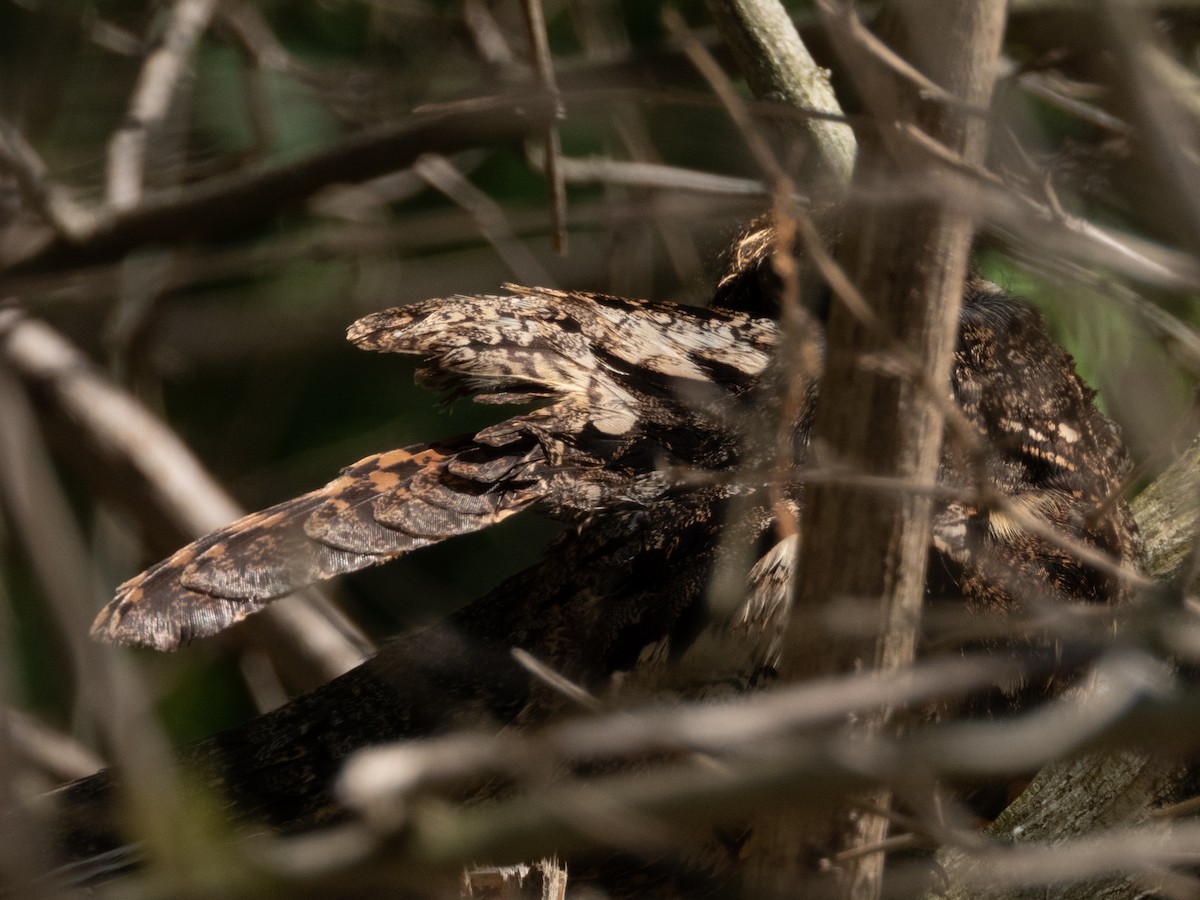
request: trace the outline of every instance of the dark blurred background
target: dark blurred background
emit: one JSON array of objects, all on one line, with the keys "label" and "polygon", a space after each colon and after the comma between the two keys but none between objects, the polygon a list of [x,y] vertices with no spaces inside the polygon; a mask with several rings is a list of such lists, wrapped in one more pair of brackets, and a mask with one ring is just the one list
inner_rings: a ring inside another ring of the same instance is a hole
[{"label": "dark blurred background", "polygon": [[[145,243],[108,259],[17,266],[0,277],[0,294],[53,326],[168,423],[244,508],[255,510],[319,486],[368,453],[480,428],[499,412],[462,402],[447,408],[412,384],[413,361],[359,353],[343,340],[345,326],[367,312],[427,297],[495,291],[508,281],[703,304],[723,268],[729,243],[768,203],[745,144],[707,85],[665,35],[662,7],[678,8],[720,59],[730,65],[701,2],[564,0],[544,4],[565,112],[560,135],[568,169],[567,254],[554,252],[550,197],[538,145],[493,142],[449,156],[450,169],[400,170],[361,182],[355,175],[247,223],[164,244]],[[304,158],[364,129],[405,119],[417,109],[532,83],[521,7],[511,0],[313,0],[220,4],[199,42],[166,123],[150,143],[145,190],[168,193],[211,178]],[[1132,146],[1110,87],[1093,80],[1106,50],[1055,4],[1014,4],[994,140],[995,168],[1037,195],[1043,179],[1066,209],[1154,241],[1181,243],[1156,198],[1165,190]],[[0,115],[43,158],[50,176],[83,205],[103,202],[108,140],[125,119],[145,55],[160,40],[173,6],[163,3],[0,0]],[[1040,242],[994,230],[981,235],[975,265],[985,275],[1039,304],[1128,434],[1147,480],[1188,440],[1192,363],[1142,321],[1116,277],[1093,262],[1062,264],[1039,253]],[[535,559],[556,527],[531,515],[342,580],[331,590],[342,607],[376,640],[463,604]],[[41,587],[9,522],[0,523],[0,585],[9,609],[1,651],[8,662],[8,703],[89,741],[88,712],[79,710],[70,654],[49,616]],[[107,493],[85,461],[88,449],[48,429],[54,464],[86,539],[97,610],[115,586],[189,537],[152,525]],[[139,662],[172,742],[197,737],[254,714],[236,641],[198,643],[168,657],[139,651]],[[11,178],[0,172],[0,228],[18,249],[40,227]],[[1187,59],[1199,17],[1185,3],[1163,15],[1165,39]],[[1139,284],[1138,295],[1188,322],[1196,318],[1192,296]],[[853,92],[817,31],[804,30],[853,114]],[[785,155],[797,142],[785,119],[763,115],[762,128]],[[806,30],[815,19],[807,3],[788,4]],[[600,166],[597,159],[657,164],[652,170]]]}]

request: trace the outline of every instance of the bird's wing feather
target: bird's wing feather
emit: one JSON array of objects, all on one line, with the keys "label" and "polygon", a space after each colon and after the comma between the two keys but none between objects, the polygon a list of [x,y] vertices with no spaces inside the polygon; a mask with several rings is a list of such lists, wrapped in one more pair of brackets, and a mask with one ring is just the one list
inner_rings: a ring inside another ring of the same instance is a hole
[{"label": "bird's wing feather", "polygon": [[[507,517],[537,499],[527,482],[471,483],[468,491],[460,487],[466,480],[449,469],[463,449],[452,442],[442,445],[422,445],[372,456],[347,468],[324,488],[247,516],[196,541],[122,585],[94,622],[92,635],[109,641],[173,649],[194,638],[213,635],[262,608],[265,604],[311,583],[380,563],[453,535],[477,530]],[[394,511],[412,502],[435,512],[431,515],[396,516]],[[435,499],[439,506],[420,500],[415,494]]]},{"label": "bird's wing feather", "polygon": [[[507,296],[457,297],[427,301],[367,316],[350,327],[349,338],[362,348],[424,356],[423,382],[459,393],[486,393],[492,401],[552,397],[549,406],[504,421],[472,436],[373,455],[349,467],[324,488],[248,516],[193,543],[122,585],[92,625],[95,637],[170,650],[191,639],[215,634],[282,596],[314,582],[373,565],[452,536],[482,529],[542,500],[553,511],[587,511],[614,502],[638,501],[634,480],[656,491],[660,482],[653,472],[635,471],[617,458],[636,447],[642,460],[659,453],[642,390],[659,376],[706,383],[708,367],[726,364],[741,345],[750,380],[766,365],[776,326],[744,316],[552,291],[524,291]],[[680,393],[656,397],[656,404],[691,402]]]}]

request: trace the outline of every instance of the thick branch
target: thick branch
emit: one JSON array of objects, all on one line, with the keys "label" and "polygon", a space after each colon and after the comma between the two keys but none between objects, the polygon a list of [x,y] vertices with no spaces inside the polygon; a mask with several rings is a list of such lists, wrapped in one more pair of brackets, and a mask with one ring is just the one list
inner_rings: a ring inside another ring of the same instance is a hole
[{"label": "thick branch", "polygon": [[[842,111],[829,81],[829,73],[816,64],[779,0],[709,0],[709,8],[735,58],[756,96],[763,98],[777,98],[798,108],[841,115]],[[849,184],[856,153],[855,137],[848,124],[810,117],[804,124],[818,157],[819,169],[839,191]]]},{"label": "thick branch", "polygon": [[[1143,571],[1161,581],[1177,577],[1197,541],[1197,525],[1200,520],[1200,439],[1197,439],[1167,470],[1132,501],[1131,507],[1139,526],[1143,543]],[[1194,589],[1194,577],[1190,586]]]},{"label": "thick branch", "polygon": [[[867,473],[929,482],[936,478],[944,426],[944,409],[929,392],[947,384],[973,224],[966,212],[921,200],[859,210],[859,219],[848,221],[843,264],[874,309],[875,321],[863,322],[846,303],[833,306],[828,331],[825,377],[816,412],[813,452]],[[913,657],[924,583],[931,509],[929,497],[886,497],[854,486],[811,486],[805,503],[798,601],[789,632],[787,668],[793,678],[810,674],[817,668],[838,670],[862,663],[887,669],[907,664]],[[876,127],[864,133],[854,182],[866,197],[871,185],[939,177],[911,154],[899,153],[892,139],[897,122],[917,128],[967,163],[982,164],[987,139],[983,120],[966,115],[964,109],[988,107],[1004,24],[1004,2],[928,4],[896,2],[889,9],[891,45],[947,96],[931,103],[916,83],[893,70],[853,68]],[[874,646],[850,642],[829,652],[815,643],[811,613],[843,599],[880,598]],[[877,897],[881,879],[881,855],[860,856],[852,896]],[[878,364],[889,357],[896,342],[923,363],[919,377],[898,378],[896,367]],[[887,829],[881,817],[863,816],[855,844],[875,844]],[[861,63],[859,48],[845,41],[846,29],[829,14],[838,51]],[[779,843],[795,844],[795,837],[785,833]]]}]

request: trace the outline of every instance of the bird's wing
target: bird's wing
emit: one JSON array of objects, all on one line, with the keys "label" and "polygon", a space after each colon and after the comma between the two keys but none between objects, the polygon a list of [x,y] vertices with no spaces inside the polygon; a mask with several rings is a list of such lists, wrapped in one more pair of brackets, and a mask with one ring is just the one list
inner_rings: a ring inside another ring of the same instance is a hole
[{"label": "bird's wing", "polygon": [[[514,287],[509,295],[461,296],[420,302],[370,315],[351,325],[347,337],[362,349],[425,356],[417,375],[422,384],[486,402],[519,402],[542,397],[559,398],[545,411],[562,434],[587,445],[589,441],[625,450],[636,441],[654,440],[673,450],[670,429],[685,421],[704,427],[725,428],[724,407],[756,384],[777,346],[779,330],[776,322],[731,311],[702,309],[599,295]],[[520,418],[480,432],[485,443],[501,443],[527,426]]]},{"label": "bird's wing", "polygon": [[492,450],[493,482],[456,475],[455,463],[472,457],[475,446],[452,443],[421,445],[370,456],[349,467],[326,487],[245,517],[198,540],[121,585],[93,623],[92,635],[112,642],[152,646],[161,650],[173,649],[194,638],[215,634],[262,608],[268,602],[314,582],[380,563],[439,540],[486,527],[530,505],[538,496],[537,463],[524,454],[506,455]]},{"label": "bird's wing", "polygon": [[546,397],[548,405],[489,427],[475,435],[373,455],[351,466],[323,488],[246,517],[187,546],[121,586],[93,624],[93,635],[106,640],[171,650],[192,639],[212,635],[305,585],[379,563],[452,536],[485,528],[539,501],[557,513],[580,514],[622,503],[643,503],[662,490],[664,481],[653,465],[658,458],[702,464],[692,450],[723,423],[713,409],[739,395],[766,365],[776,332],[773,323],[748,317],[587,295],[527,290],[513,295],[435,299],[371,315],[352,325],[348,337],[362,348],[424,356],[418,376],[423,383],[490,402],[516,402]]}]

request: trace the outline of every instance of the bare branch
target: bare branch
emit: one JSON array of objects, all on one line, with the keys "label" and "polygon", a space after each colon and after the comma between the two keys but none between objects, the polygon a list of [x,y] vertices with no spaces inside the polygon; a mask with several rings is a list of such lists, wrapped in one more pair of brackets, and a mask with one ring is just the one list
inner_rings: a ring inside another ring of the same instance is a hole
[{"label": "bare branch", "polygon": [[[0,164],[14,176],[25,200],[63,239],[74,240],[89,233],[95,225],[93,214],[72,200],[62,187],[53,182],[44,163],[20,133],[9,123],[0,118]],[[8,251],[21,252],[25,248],[19,247]],[[0,246],[0,252],[6,249]]]},{"label": "bare branch", "polygon": [[[709,9],[754,92],[759,98],[777,98],[796,107],[841,115],[841,108],[830,84],[829,74],[818,66],[809,53],[782,4],[775,0],[709,0]],[[808,118],[805,126],[818,155],[821,170],[838,192],[849,184],[857,149],[854,134],[847,125]]]},{"label": "bare branch", "polygon": [[59,732],[18,711],[9,709],[0,711],[0,727],[7,728],[9,741],[14,751],[28,762],[50,775],[59,782],[82,778],[99,770],[104,764],[102,760],[70,736]]},{"label": "bare branch", "polygon": [[406,167],[424,152],[450,153],[518,138],[542,129],[555,118],[558,100],[539,94],[487,99],[456,110],[417,115],[404,122],[373,129],[348,138],[333,147],[293,161],[221,176],[163,195],[148,195],[134,208],[100,216],[93,226],[69,240],[59,238],[0,262],[13,270],[25,271],[68,266],[114,258],[144,244],[161,244],[219,229],[232,229],[271,215],[335,182],[358,181]]},{"label": "bare branch", "polygon": [[445,157],[437,154],[424,154],[413,163],[414,173],[468,211],[477,224],[481,233],[492,245],[520,282],[526,284],[555,287],[555,280],[514,234],[501,207],[482,191],[477,188]]},{"label": "bare branch", "polygon": [[771,196],[771,188],[758,181],[657,163],[627,161],[596,157],[587,159],[562,157],[561,164],[566,181],[583,184],[598,183],[666,190],[672,190],[754,197],[766,199]]},{"label": "bare branch", "polygon": [[254,59],[257,66],[266,69],[280,71],[300,71],[304,67],[292,57],[274,34],[258,5],[240,0],[222,0],[217,10],[218,19],[232,34],[243,50]]},{"label": "bare branch", "polygon": [[[932,481],[940,464],[945,420],[943,409],[921,385],[947,385],[974,222],[965,211],[947,210],[935,203],[870,208],[848,223],[844,257],[860,294],[871,299],[876,317],[920,363],[922,378],[911,381],[862,365],[862,360],[887,351],[893,337],[883,339],[846,305],[835,303],[830,316],[822,393],[817,402],[813,441],[820,455],[873,472]],[[805,500],[796,608],[789,625],[784,669],[794,678],[829,669],[841,670],[863,659],[884,670],[907,664],[914,656],[924,588],[931,506],[928,498],[883,496],[827,484],[808,491]],[[877,124],[863,139],[855,182],[904,181],[918,169],[910,154],[897,153],[894,122],[909,123],[972,164],[982,164],[986,146],[984,122],[967,111],[989,105],[1003,33],[1004,2],[959,2],[923,8],[901,2],[889,5],[893,40],[924,74],[914,79],[906,71],[852,68],[860,88]],[[811,634],[811,612],[841,597],[881,598],[874,650],[855,645],[822,650],[821,637]],[[877,898],[882,888],[882,854],[858,859],[850,880],[854,898]],[[861,816],[851,846],[877,844],[886,836],[887,820],[877,816]],[[845,32],[833,29],[840,54],[860,59],[863,47],[840,38]],[[822,8],[832,17],[842,14],[828,2]],[[786,826],[777,840],[796,841]],[[938,87],[931,99],[925,76]],[[877,802],[888,806],[886,793]]]},{"label": "bare branch", "polygon": [[[561,153],[561,138],[557,124],[552,123],[543,134],[545,166],[551,192],[555,250],[561,254],[567,253],[567,202],[565,185],[559,164]],[[535,71],[539,85],[551,96],[559,96],[555,79],[553,61],[550,51],[542,0],[521,0],[527,27],[527,34]],[[561,106],[557,116],[562,117]]]},{"label": "bare branch", "polygon": [[207,28],[217,5],[217,0],[175,0],[161,43],[145,60],[124,121],[110,141],[107,193],[108,206],[123,211],[139,204],[142,194],[147,148],[165,121],[192,54],[202,34]]},{"label": "bare branch", "polygon": [[1163,582],[1175,577],[1182,567],[1200,530],[1200,441],[1198,438],[1166,471],[1135,498],[1131,505],[1137,519],[1143,542],[1143,567],[1146,573]]},{"label": "bare branch", "polygon": [[[139,479],[134,485],[149,506],[162,511],[189,535],[199,536],[241,516],[241,510],[213,480],[181,441],[137,401],[98,375],[79,351],[44,324],[21,317],[15,310],[7,310],[0,319],[0,360],[23,378],[40,386],[70,420],[79,424],[96,454],[135,471]],[[312,687],[348,671],[370,654],[370,642],[322,597],[307,591],[299,602],[277,605],[257,627],[270,630],[272,656],[285,661],[291,654],[298,660],[288,667],[292,672],[307,672],[306,680]],[[87,632],[86,621],[78,629],[80,640]]]}]

